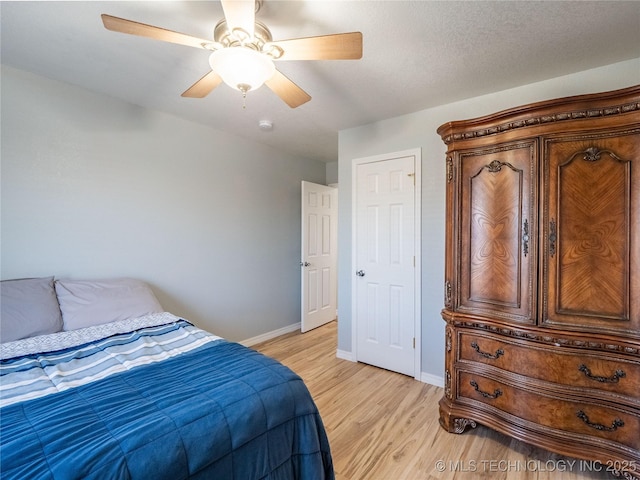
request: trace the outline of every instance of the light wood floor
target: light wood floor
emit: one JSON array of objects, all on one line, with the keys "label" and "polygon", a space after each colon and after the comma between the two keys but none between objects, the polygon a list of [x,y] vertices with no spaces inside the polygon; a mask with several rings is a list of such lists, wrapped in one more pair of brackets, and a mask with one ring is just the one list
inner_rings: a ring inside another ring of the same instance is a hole
[{"label": "light wood floor", "polygon": [[460,435],[449,434],[438,425],[438,402],[443,394],[443,389],[416,381],[412,378],[367,365],[337,359],[337,322],[332,322],[304,334],[294,332],[252,347],[279,360],[303,378],[318,406],[329,437],[337,480],[419,480],[442,479],[473,480],[478,478],[543,480],[613,479],[604,466],[560,456],[512,439],[482,426]]}]

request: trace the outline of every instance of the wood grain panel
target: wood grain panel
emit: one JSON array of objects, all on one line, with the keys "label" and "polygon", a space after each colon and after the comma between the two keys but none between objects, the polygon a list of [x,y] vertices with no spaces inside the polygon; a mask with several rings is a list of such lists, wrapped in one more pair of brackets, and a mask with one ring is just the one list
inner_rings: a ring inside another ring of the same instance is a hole
[{"label": "wood grain panel", "polygon": [[559,312],[627,320],[629,313],[628,297],[629,293],[628,271],[630,246],[628,191],[630,187],[629,162],[619,160],[606,152],[599,160],[586,160],[585,152],[580,152],[558,167],[558,244],[557,249],[558,261],[559,287],[557,304]]},{"label": "wood grain panel", "polygon": [[569,432],[581,435],[586,435],[617,443],[640,451],[640,417],[636,412],[608,407],[607,405],[571,397],[561,398],[519,387],[474,373],[461,371],[459,375],[459,397],[482,403],[531,422],[562,432]]},{"label": "wood grain panel", "polygon": [[640,360],[612,354],[608,355],[601,352],[586,353],[582,350],[530,344],[496,335],[486,334],[481,335],[463,332],[459,341],[458,359],[464,363],[488,365],[503,370],[548,382],[574,387],[573,392],[581,392],[587,396],[616,401],[620,395],[627,396],[627,403],[634,404],[640,408],[640,399],[637,395],[640,390]]},{"label": "wood grain panel", "polygon": [[[543,274],[544,302],[543,323],[583,330],[624,331],[639,335],[640,326],[639,295],[634,294],[640,269],[638,220],[640,209],[640,190],[636,186],[640,180],[640,132],[637,127],[610,132],[606,134],[589,132],[551,138],[544,143],[544,155],[548,165],[545,175],[549,182],[545,194],[546,209],[543,227],[546,233],[545,243],[548,268]],[[555,244],[548,239],[555,233]],[[556,231],[551,232],[553,223]]]},{"label": "wood grain panel", "polygon": [[[518,239],[520,232],[520,218],[522,191],[522,173],[509,164],[496,161],[484,166],[479,172],[470,179],[470,221],[469,296],[472,301],[478,302],[495,303],[516,308],[520,306],[520,274],[519,269],[520,243]],[[493,278],[494,282],[485,282],[486,275]]]},{"label": "wood grain panel", "polygon": [[531,268],[531,259],[534,258],[535,204],[533,204],[535,184],[532,180],[536,150],[534,142],[524,142],[495,148],[464,152],[460,155],[462,192],[460,210],[460,303],[459,310],[485,314],[505,316],[523,322],[533,322],[534,276],[536,270]]}]

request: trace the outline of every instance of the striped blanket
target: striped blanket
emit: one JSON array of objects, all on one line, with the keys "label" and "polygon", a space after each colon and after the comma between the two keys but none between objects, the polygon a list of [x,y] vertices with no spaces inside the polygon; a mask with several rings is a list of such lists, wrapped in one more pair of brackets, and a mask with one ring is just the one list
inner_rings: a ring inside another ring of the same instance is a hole
[{"label": "striped blanket", "polygon": [[85,328],[79,330],[36,337],[23,341],[18,341],[0,345],[0,351],[3,361],[0,367],[0,407],[62,391],[82,385],[140,366],[158,362],[194,350],[209,342],[218,342],[221,338],[201,330],[167,312],[151,315],[130,321],[125,321]]},{"label": "striped blanket", "polygon": [[4,344],[0,348],[0,476],[4,479],[86,479],[180,479],[184,478],[261,479],[334,478],[327,437],[316,407],[301,379],[285,366],[259,353],[206,332],[165,312],[127,321]]}]

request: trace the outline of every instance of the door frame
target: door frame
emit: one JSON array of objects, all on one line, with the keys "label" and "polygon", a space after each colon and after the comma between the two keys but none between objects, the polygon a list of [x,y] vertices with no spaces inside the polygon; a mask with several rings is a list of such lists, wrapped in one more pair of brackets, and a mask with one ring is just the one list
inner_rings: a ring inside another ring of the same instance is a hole
[{"label": "door frame", "polygon": [[351,167],[352,184],[351,188],[352,194],[351,203],[352,207],[351,242],[351,329],[351,348],[353,361],[358,361],[357,348],[357,309],[356,294],[357,282],[354,281],[353,276],[357,268],[356,247],[356,225],[357,217],[355,213],[357,198],[357,165],[395,159],[401,157],[413,156],[415,171],[414,179],[415,183],[414,210],[414,230],[415,234],[414,243],[415,247],[414,290],[414,336],[415,340],[414,359],[414,379],[421,381],[421,348],[422,344],[421,313],[421,216],[421,148],[415,148],[406,150],[353,159]]}]

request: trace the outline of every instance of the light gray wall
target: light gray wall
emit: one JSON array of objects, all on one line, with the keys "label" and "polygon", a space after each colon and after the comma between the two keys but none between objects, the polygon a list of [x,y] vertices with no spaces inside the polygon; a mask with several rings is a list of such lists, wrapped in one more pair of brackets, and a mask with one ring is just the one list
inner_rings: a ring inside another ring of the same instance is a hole
[{"label": "light gray wall", "polygon": [[352,198],[352,163],[353,159],[421,147],[422,156],[422,372],[442,379],[444,364],[444,322],[439,315],[443,305],[444,236],[445,214],[445,146],[435,131],[444,122],[471,118],[528,103],[567,96],[624,88],[640,82],[640,58],[633,60],[467,100],[421,111],[359,127],[341,131],[339,137],[339,176],[340,180],[338,236],[339,242],[338,302],[339,306],[338,349],[343,352],[352,352],[352,310],[351,293],[353,274],[351,270]]},{"label": "light gray wall", "polygon": [[326,163],[326,182],[328,185],[338,183],[338,167],[339,165],[337,161],[333,162]]},{"label": "light gray wall", "polygon": [[243,340],[300,322],[300,180],[326,183],[325,163],[300,158],[158,112],[145,109],[68,85],[3,66],[1,81],[1,175],[1,275],[2,279],[51,275],[76,278],[135,277],[149,282],[165,309],[232,340]]}]

